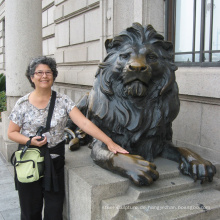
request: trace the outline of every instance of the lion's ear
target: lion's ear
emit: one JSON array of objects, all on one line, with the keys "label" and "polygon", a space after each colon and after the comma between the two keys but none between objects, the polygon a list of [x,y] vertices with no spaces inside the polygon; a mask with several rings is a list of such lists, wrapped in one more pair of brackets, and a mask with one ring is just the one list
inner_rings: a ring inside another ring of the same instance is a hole
[{"label": "lion's ear", "polygon": [[105,42],[105,46],[107,53],[108,53],[111,48],[112,50],[112,45],[113,47],[112,43],[113,39],[107,39]]},{"label": "lion's ear", "polygon": [[164,41],[163,43],[163,47],[166,51],[171,52],[173,52],[173,43],[168,41]]}]

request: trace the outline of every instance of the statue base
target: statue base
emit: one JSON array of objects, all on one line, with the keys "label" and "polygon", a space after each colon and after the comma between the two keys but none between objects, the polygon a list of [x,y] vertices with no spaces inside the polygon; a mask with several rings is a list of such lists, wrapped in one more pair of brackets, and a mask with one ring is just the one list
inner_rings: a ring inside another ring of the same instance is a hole
[{"label": "statue base", "polygon": [[[134,185],[131,181],[118,175],[104,169],[96,165],[92,160],[90,156],[91,151],[86,145],[77,151],[71,152],[67,147],[66,154],[65,176],[66,180],[66,195],[64,209],[66,219],[71,220],[78,220],[85,219],[97,220],[102,219],[127,220],[148,219],[152,220],[167,219],[187,219],[191,218],[196,219],[215,219],[220,216],[220,179],[214,177],[213,182],[200,184],[200,181],[195,182],[189,177],[181,174],[178,169],[178,164],[172,161],[161,158],[157,158],[154,162],[160,175],[159,179],[150,186],[138,187]],[[214,164],[218,170],[219,164]]]}]

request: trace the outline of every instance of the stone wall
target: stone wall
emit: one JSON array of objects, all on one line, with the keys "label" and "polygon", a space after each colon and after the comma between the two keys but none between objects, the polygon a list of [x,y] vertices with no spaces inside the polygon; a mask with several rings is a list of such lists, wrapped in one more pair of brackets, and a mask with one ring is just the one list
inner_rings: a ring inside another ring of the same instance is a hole
[{"label": "stone wall", "polygon": [[[56,88],[67,92],[71,84],[72,86],[71,97],[76,101],[90,88],[91,88],[98,63],[101,59],[101,51],[100,44],[101,30],[100,7],[99,1],[92,0],[88,1],[84,0],[52,1],[43,1],[43,54],[49,56],[53,56],[56,60],[58,64],[59,74],[56,80]],[[63,87],[67,87],[64,90]]]},{"label": "stone wall", "polygon": [[188,68],[184,67],[180,67],[176,73],[176,78],[179,86],[179,90],[181,102],[180,112],[173,124],[174,140],[177,146],[189,147],[202,155],[212,161],[219,161],[220,153],[220,133],[219,129],[220,119],[220,94],[219,81],[220,83],[219,67],[211,67],[207,68],[201,67],[194,67]]}]

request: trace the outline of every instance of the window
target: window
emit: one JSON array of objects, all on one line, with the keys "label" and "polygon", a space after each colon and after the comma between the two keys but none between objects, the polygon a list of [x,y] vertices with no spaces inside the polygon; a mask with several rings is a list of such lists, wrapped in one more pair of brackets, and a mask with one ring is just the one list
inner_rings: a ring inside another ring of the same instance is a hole
[{"label": "window", "polygon": [[184,65],[191,65],[214,66],[220,66],[220,0],[166,0],[166,39],[173,42],[175,54],[174,55],[175,62]]}]

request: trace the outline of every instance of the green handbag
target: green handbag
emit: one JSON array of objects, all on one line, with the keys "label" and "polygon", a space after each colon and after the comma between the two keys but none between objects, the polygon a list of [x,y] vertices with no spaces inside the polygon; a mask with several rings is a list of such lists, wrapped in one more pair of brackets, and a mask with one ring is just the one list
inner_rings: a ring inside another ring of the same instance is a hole
[{"label": "green handbag", "polygon": [[21,157],[23,149],[22,151],[22,149],[15,152],[15,157],[16,159],[15,164],[14,164],[17,176],[19,182],[26,183],[33,182],[39,180],[44,174],[44,158],[41,154],[40,150],[37,148],[28,148],[23,156],[24,157]]}]

